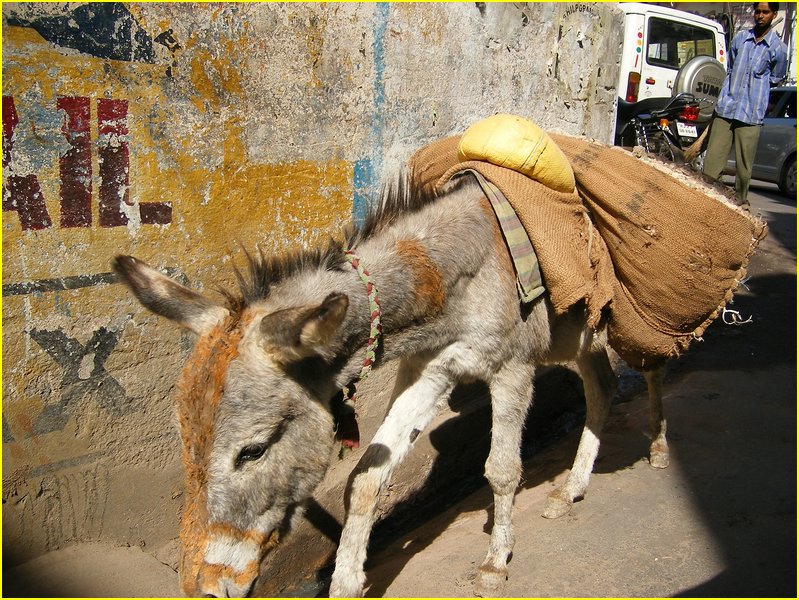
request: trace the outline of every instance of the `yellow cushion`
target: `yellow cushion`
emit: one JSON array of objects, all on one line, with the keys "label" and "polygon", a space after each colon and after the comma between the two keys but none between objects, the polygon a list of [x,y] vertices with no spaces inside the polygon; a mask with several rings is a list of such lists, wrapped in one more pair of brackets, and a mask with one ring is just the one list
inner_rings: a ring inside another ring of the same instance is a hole
[{"label": "yellow cushion", "polygon": [[515,115],[502,114],[489,117],[470,126],[461,138],[458,149],[460,160],[481,160],[520,172],[555,190],[568,193],[575,189],[575,178],[569,162],[561,150],[547,134],[533,122]]}]

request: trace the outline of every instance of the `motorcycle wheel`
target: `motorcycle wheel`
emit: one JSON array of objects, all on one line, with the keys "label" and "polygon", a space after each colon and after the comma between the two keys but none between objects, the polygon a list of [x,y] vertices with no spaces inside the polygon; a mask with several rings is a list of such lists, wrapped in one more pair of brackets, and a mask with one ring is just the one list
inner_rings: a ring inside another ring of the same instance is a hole
[{"label": "motorcycle wheel", "polygon": [[664,134],[660,133],[651,141],[650,148],[650,154],[651,154],[669,162],[674,162],[675,156],[671,144]]}]

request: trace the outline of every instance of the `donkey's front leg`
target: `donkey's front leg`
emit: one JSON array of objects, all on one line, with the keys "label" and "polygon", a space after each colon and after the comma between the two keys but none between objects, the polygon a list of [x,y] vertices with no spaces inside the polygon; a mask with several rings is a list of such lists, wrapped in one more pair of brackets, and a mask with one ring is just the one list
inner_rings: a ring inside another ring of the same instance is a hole
[{"label": "donkey's front leg", "polygon": [[414,440],[430,422],[439,408],[439,401],[451,393],[455,383],[438,356],[424,366],[415,380],[411,379],[407,388],[399,394],[353,473],[348,498],[347,515],[336,557],[336,563],[330,587],[330,597],[362,597],[365,578],[363,567],[377,501],[392,472],[411,448]]},{"label": "donkey's front leg", "polygon": [[532,398],[534,369],[533,365],[508,363],[501,368],[489,383],[490,387],[492,408],[492,428],[491,447],[484,471],[494,493],[494,521],[487,555],[478,572],[474,591],[475,595],[484,597],[500,595],[507,579],[507,562],[514,544],[512,525],[512,511],[514,498],[521,474],[520,447],[523,427]]}]

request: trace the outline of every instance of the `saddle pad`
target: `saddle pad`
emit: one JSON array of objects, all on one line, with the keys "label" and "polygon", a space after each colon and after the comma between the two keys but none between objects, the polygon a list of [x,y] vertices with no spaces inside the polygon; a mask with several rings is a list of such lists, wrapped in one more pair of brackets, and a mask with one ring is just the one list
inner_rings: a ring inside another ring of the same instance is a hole
[{"label": "saddle pad", "polygon": [[547,296],[557,315],[562,314],[579,302],[585,302],[588,326],[598,326],[603,310],[612,298],[611,282],[613,271],[604,242],[593,227],[587,212],[576,191],[562,192],[553,189],[519,172],[484,161],[471,161],[461,162],[458,150],[460,136],[454,136],[438,140],[416,151],[408,162],[408,170],[416,185],[440,190],[456,173],[474,169],[501,192],[515,212],[529,237],[536,255]]}]

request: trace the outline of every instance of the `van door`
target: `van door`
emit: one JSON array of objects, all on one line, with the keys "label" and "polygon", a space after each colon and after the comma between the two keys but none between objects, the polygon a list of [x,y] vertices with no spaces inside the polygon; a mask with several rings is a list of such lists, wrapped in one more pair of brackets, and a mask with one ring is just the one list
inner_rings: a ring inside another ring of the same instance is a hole
[{"label": "van door", "polygon": [[644,57],[640,84],[639,101],[647,98],[670,97],[676,75],[680,68],[696,56],[704,56],[717,57],[716,34],[714,30],[697,25],[677,21],[658,15],[647,15],[646,28],[644,39]]}]

